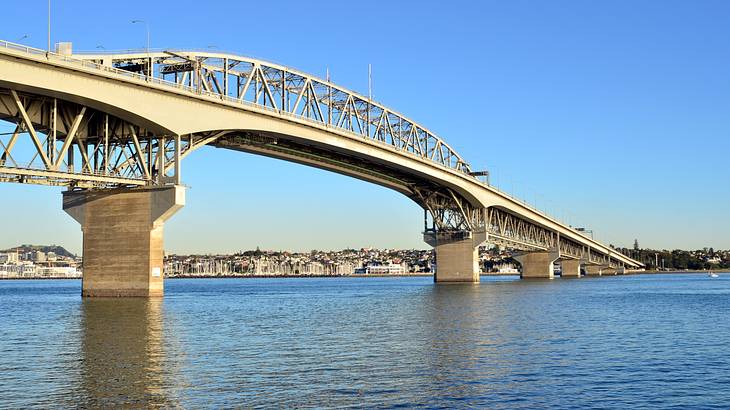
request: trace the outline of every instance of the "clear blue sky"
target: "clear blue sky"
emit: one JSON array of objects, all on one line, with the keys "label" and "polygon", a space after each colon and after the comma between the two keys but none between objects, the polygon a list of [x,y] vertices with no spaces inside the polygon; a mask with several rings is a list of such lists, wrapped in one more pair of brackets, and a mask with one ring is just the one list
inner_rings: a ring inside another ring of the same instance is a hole
[{"label": "clear blue sky", "polygon": [[[328,66],[336,83],[365,93],[367,89],[367,63],[373,63],[375,99],[418,121],[443,137],[478,169],[489,168],[496,184],[567,222],[594,230],[598,240],[629,247],[636,237],[643,247],[668,248],[730,247],[730,1],[617,0],[613,1],[341,1],[209,2],[178,1],[174,3],[130,0],[123,2],[54,0],[53,41],[70,41],[80,50],[141,48],[145,43],[144,26],[129,23],[133,18],[150,21],[152,48],[209,47],[251,55],[323,76]],[[166,225],[166,249],[175,252],[229,252],[248,248],[304,250],[367,246],[421,248],[422,210],[398,193],[342,176],[266,158],[206,148],[185,159],[184,180],[190,187],[187,206]],[[61,211],[60,189],[0,183],[0,248],[23,243],[57,243],[79,253],[82,235],[76,223]],[[27,34],[26,44],[46,47],[46,0],[30,0],[4,4],[0,38],[13,41]]]}]

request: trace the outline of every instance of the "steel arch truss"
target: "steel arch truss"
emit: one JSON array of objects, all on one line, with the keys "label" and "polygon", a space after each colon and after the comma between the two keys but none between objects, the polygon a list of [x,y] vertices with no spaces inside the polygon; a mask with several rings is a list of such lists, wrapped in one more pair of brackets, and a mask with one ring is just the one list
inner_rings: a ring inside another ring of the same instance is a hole
[{"label": "steel arch truss", "polygon": [[294,70],[253,59],[229,55],[183,51],[168,51],[159,53],[115,55],[106,58],[98,55],[73,55],[100,64],[110,64],[116,68],[148,77],[150,72],[156,82],[167,84],[199,94],[218,97],[233,102],[252,105],[288,116],[293,116],[325,126],[353,133],[360,137],[388,145],[397,150],[467,174],[471,172],[470,165],[445,142],[424,127],[368,98],[324,80]]}]

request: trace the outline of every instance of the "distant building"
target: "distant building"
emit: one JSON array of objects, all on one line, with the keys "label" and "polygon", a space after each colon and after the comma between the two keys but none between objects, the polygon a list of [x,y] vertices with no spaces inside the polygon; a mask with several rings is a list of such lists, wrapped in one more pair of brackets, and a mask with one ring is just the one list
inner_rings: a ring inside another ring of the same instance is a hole
[{"label": "distant building", "polygon": [[81,278],[81,273],[74,267],[44,267],[35,265],[31,262],[26,262],[11,264],[0,264],[0,278],[6,279],[21,278]]},{"label": "distant building", "polygon": [[706,260],[707,263],[712,264],[720,264],[722,261],[720,257],[716,256],[711,258],[708,257]]},{"label": "distant building", "polygon": [[500,263],[502,264],[497,264],[494,266],[494,270],[498,273],[508,274],[512,274],[519,273],[519,270],[511,263]]},{"label": "distant building", "polygon": [[0,253],[0,264],[11,264],[18,263],[19,259],[17,252],[11,252],[9,253]]},{"label": "distant building", "polygon": [[36,270],[36,266],[31,263],[27,262],[15,264],[0,264],[0,278],[31,278],[35,276]]},{"label": "distant building", "polygon": [[378,275],[386,275],[403,274],[407,273],[407,269],[401,264],[389,264],[387,265],[370,265],[363,267],[357,268],[354,270],[354,274],[362,274],[367,275],[371,274]]},{"label": "distant building", "polygon": [[71,278],[75,278],[80,277],[80,272],[74,267],[36,267],[35,274],[36,272],[36,277],[61,278],[62,277]]},{"label": "distant building", "polygon": [[40,251],[36,251],[33,255],[33,261],[36,262],[44,262],[48,259],[46,259],[46,255],[44,252]]}]

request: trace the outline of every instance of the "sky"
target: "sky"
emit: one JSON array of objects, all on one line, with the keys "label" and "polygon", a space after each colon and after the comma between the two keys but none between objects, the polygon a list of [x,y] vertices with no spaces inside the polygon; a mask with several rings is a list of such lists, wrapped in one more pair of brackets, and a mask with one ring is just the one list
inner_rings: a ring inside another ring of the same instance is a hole
[{"label": "sky", "polygon": [[[323,77],[328,68],[334,83],[367,94],[368,64],[373,64],[373,98],[420,123],[442,137],[476,169],[489,169],[494,185],[521,198],[565,222],[592,230],[596,240],[628,248],[636,238],[642,247],[665,249],[730,249],[730,2],[720,0],[508,1],[280,1],[272,2],[218,1],[205,3],[179,0],[171,7],[165,2],[128,0],[124,2],[54,0],[52,7],[52,40],[72,42],[75,50],[144,48],[146,41],[144,25],[130,23],[136,18],[149,22],[152,48],[211,48],[276,62]],[[350,178],[288,162],[206,147],[184,159],[183,180],[189,187],[186,206],[165,225],[165,249],[178,253],[224,253],[256,248],[278,250],[342,249],[347,247],[426,248],[422,240],[423,210],[399,193]],[[62,245],[78,254],[83,239],[78,224],[61,210],[61,188],[0,183],[0,249],[23,243]],[[46,48],[47,0],[28,0],[4,5],[0,37],[37,47]]]}]

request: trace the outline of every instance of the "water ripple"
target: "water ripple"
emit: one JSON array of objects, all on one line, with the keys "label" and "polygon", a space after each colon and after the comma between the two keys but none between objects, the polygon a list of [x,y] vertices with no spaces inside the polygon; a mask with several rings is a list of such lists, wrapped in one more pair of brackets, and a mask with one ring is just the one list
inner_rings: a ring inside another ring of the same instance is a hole
[{"label": "water ripple", "polygon": [[730,280],[710,280],[700,275],[648,275],[545,282],[487,278],[477,286],[435,286],[429,278],[198,280],[168,280],[165,300],[80,299],[79,281],[0,281],[0,408],[84,407],[211,408],[227,407],[360,408],[466,408],[527,409],[555,407],[568,409],[603,408],[726,408],[730,402],[730,361],[725,342],[730,336]]}]

